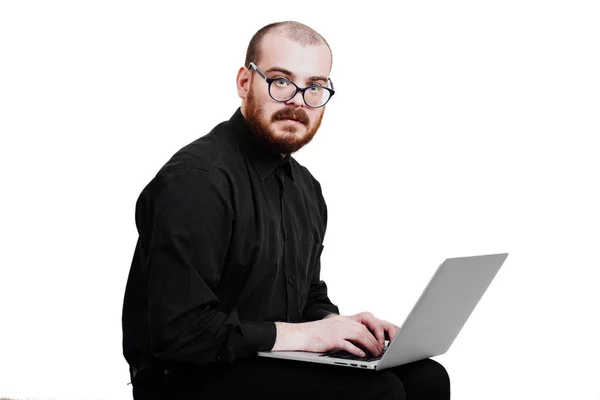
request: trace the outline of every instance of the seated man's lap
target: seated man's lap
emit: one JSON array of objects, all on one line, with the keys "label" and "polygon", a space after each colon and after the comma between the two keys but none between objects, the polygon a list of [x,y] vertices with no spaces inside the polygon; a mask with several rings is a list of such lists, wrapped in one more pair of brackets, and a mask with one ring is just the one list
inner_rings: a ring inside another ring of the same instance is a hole
[{"label": "seated man's lap", "polygon": [[450,399],[450,383],[449,376],[446,370],[442,365],[435,361],[430,359],[423,360],[403,365],[390,369],[402,382],[405,390],[406,396],[408,400],[429,400],[427,399],[445,400]]},{"label": "seated man's lap", "polygon": [[319,364],[255,357],[237,360],[231,365],[217,367],[203,373],[188,374],[171,379],[171,389],[178,393],[177,399],[200,398],[205,399],[249,398],[272,399],[330,399],[334,398],[355,399],[404,399],[404,389],[401,381],[391,370],[380,372]]}]

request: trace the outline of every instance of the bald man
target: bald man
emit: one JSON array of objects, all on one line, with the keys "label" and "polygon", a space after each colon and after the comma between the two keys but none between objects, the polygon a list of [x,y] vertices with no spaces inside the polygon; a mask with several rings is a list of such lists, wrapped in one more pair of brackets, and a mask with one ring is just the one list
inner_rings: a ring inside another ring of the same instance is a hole
[{"label": "bald man", "polygon": [[440,364],[428,359],[379,372],[257,357],[256,351],[291,350],[318,352],[341,349],[360,357],[382,355],[385,339],[392,340],[399,327],[368,312],[343,317],[328,297],[326,284],[322,281],[320,260],[327,221],[327,207],[318,181],[291,155],[310,142],[318,130],[327,104],[335,93],[330,76],[332,52],[322,35],[299,22],[287,21],[264,26],[250,40],[244,66],[239,69],[236,79],[241,105],[229,119],[173,155],[141,193],[136,204],[136,223],[139,235],[126,288],[123,312],[123,352],[129,365],[135,399],[321,399],[450,399],[449,376]]}]

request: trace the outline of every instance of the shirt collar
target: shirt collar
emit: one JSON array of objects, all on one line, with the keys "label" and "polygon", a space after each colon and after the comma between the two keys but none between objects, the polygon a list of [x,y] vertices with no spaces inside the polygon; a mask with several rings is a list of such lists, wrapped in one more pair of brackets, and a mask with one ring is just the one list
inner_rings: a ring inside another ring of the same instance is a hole
[{"label": "shirt collar", "polygon": [[254,167],[259,175],[260,179],[263,180],[276,170],[279,167],[289,175],[294,182],[294,176],[296,167],[291,156],[287,155],[282,158],[280,154],[269,151],[253,134],[239,107],[230,119],[229,122],[232,128],[233,134],[239,145]]}]

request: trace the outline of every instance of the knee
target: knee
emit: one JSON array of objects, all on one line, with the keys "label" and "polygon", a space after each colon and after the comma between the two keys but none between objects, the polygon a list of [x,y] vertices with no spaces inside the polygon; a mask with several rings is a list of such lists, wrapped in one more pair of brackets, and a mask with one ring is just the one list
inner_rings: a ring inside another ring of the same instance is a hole
[{"label": "knee", "polygon": [[440,395],[444,394],[444,398],[449,398],[450,390],[450,378],[448,373],[445,367],[439,363],[433,360],[428,359],[427,374],[429,378],[431,385],[435,387],[436,392],[440,393]]},{"label": "knee", "polygon": [[403,386],[400,382],[398,385],[395,385],[391,386],[376,399],[378,400],[406,400],[405,391]]},{"label": "knee", "polygon": [[401,380],[393,374],[387,374],[387,386],[385,391],[381,392],[379,396],[376,397],[376,400],[406,400],[405,388]]}]

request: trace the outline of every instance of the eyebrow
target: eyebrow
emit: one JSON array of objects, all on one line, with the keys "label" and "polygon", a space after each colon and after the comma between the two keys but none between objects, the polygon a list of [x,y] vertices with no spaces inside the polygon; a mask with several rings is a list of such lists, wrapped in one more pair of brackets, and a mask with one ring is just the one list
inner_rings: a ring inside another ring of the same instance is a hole
[{"label": "eyebrow", "polygon": [[[291,77],[295,77],[296,75],[292,72],[284,68],[275,66],[270,68],[265,71],[265,74],[271,72],[278,72],[282,73]],[[324,76],[312,76],[307,79],[310,81],[318,81],[320,80],[326,83],[328,80],[328,78]]]}]

